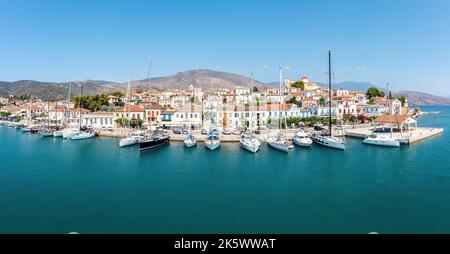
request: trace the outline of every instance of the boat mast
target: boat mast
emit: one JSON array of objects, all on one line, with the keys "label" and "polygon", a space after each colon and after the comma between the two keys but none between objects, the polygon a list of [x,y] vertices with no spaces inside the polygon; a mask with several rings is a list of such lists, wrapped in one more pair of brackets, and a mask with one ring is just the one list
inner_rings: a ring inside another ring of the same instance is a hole
[{"label": "boat mast", "polygon": [[281,123],[282,119],[281,116],[282,118],[281,112],[282,96],[282,74],[281,63],[279,66],[279,93],[280,97],[279,108],[279,122],[278,120],[279,124],[279,128],[281,131]]},{"label": "boat mast", "polygon": [[[128,130],[130,130],[131,126],[130,112],[130,108],[131,94],[130,96],[131,90],[131,84],[132,76],[131,67],[129,73],[130,74],[130,78],[128,83],[127,92],[128,109],[128,115],[127,113],[128,123]],[[128,134],[129,136],[129,133]]]},{"label": "boat mast", "polygon": [[31,90],[29,87],[29,102],[27,114],[28,120],[28,127],[30,124],[32,116],[31,113],[32,98],[31,94]]},{"label": "boat mast", "polygon": [[[152,83],[151,82],[151,74],[152,60],[152,56],[150,55],[148,63],[148,77],[149,91],[150,91]],[[152,130],[152,103],[151,98],[150,96],[150,101],[149,105],[150,111],[149,109],[150,117],[150,133]]]},{"label": "boat mast", "polygon": [[390,110],[389,114],[390,130],[390,137],[392,138],[393,131],[392,124],[392,105],[390,95],[389,87],[389,83],[387,83],[387,97],[389,105],[389,110]]},{"label": "boat mast", "polygon": [[55,121],[56,129],[58,129],[58,101],[56,101],[55,104],[55,108],[56,120]]},{"label": "boat mast", "polygon": [[79,128],[81,132],[82,122],[82,104],[83,88],[83,83],[81,83],[80,97],[79,106]]},{"label": "boat mast", "polygon": [[[251,68],[251,84],[250,97],[250,101],[253,101],[253,90],[254,84],[253,69],[253,65]],[[250,123],[252,120],[252,116],[250,112],[251,110],[250,111],[251,106],[249,102],[248,105],[249,103],[249,116],[250,120],[249,122],[249,126],[250,128]],[[251,132],[252,134],[252,131]]]},{"label": "boat mast", "polygon": [[49,115],[50,111],[50,105],[49,100],[49,96],[48,94],[47,101],[47,112],[48,116],[47,119],[48,117],[47,122],[48,126],[47,127],[49,131],[50,128],[50,113]]},{"label": "boat mast", "polygon": [[69,121],[69,125],[68,128],[70,125],[70,107],[71,97],[72,83],[70,83],[69,86],[68,101],[67,108]]},{"label": "boat mast", "polygon": [[329,50],[328,59],[329,57],[329,70],[328,74],[329,92],[329,132],[330,138],[332,135],[331,124],[332,120],[331,115],[331,105],[332,101],[331,96],[332,98],[331,91],[331,50]]}]

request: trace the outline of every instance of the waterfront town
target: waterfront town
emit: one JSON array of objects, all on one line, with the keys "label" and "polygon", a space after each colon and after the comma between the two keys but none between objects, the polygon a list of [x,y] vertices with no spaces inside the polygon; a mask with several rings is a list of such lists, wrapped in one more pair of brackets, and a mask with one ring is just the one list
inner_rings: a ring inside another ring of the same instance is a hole
[{"label": "waterfront town", "polygon": [[[409,108],[407,98],[389,98],[388,94],[376,88],[371,88],[367,91],[351,91],[343,89],[332,89],[330,94],[328,87],[319,86],[304,76],[299,79],[286,79],[280,85],[262,88],[237,86],[232,89],[203,89],[189,85],[183,90],[129,89],[127,93],[118,92],[93,96],[86,95],[83,99],[76,95],[72,96],[71,100],[49,101],[31,96],[9,96],[0,99],[0,110],[2,119],[30,125],[31,123],[63,128],[78,126],[95,130],[98,135],[112,137],[124,137],[124,128],[146,130],[153,128],[169,129],[173,131],[172,139],[182,141],[187,130],[198,131],[211,129],[211,122],[222,133],[223,141],[239,141],[239,134],[245,130],[255,131],[259,134],[267,130],[279,128],[290,129],[293,137],[296,129],[327,125],[331,114],[334,130],[339,126],[345,129],[348,136],[364,138],[370,135],[371,126],[388,124],[395,127],[402,137],[407,130],[411,136],[417,128],[417,118],[421,111]],[[331,106],[329,96],[331,93]]]}]

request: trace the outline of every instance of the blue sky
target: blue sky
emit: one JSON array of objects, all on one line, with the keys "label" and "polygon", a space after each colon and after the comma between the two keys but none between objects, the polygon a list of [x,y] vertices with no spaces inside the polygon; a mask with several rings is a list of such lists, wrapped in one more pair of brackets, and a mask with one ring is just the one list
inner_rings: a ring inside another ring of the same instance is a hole
[{"label": "blue sky", "polygon": [[28,79],[47,81],[64,81],[86,79],[98,79],[116,81],[126,81],[131,66],[135,78],[145,78],[147,58],[151,53],[154,60],[153,70],[156,75],[167,75],[190,69],[207,68],[249,75],[252,65],[256,79],[266,82],[278,80],[278,63],[286,64],[285,75],[294,78],[306,74],[314,81],[326,81],[327,50],[332,49],[336,81],[369,81],[381,86],[390,81],[393,90],[415,90],[429,92],[440,95],[450,95],[450,77],[446,75],[450,68],[450,1],[442,0],[328,0],[267,1],[261,0],[197,0],[109,1],[67,0],[62,1],[46,0],[0,0],[0,80],[9,81]]}]

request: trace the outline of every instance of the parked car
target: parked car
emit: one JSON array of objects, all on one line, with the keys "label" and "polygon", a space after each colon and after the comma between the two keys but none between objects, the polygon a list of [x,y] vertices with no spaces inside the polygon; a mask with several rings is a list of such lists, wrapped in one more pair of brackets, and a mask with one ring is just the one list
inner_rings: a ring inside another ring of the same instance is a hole
[{"label": "parked car", "polygon": [[202,129],[201,132],[202,135],[207,135],[207,133],[208,133],[206,129]]},{"label": "parked car", "polygon": [[173,133],[176,134],[182,134],[182,131],[178,129],[173,129]]}]

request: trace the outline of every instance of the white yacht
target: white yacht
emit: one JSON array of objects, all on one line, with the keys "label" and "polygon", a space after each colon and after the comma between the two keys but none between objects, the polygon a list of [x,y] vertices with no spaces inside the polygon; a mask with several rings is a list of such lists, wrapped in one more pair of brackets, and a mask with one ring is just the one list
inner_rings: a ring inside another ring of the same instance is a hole
[{"label": "white yacht", "polygon": [[128,137],[120,139],[119,143],[119,147],[124,147],[131,146],[139,144],[139,140],[140,141],[142,137],[137,135],[133,135]]},{"label": "white yacht", "polygon": [[64,131],[62,130],[57,130],[59,131],[55,131],[54,130],[53,135],[55,138],[59,138],[63,137]]},{"label": "white yacht", "polygon": [[70,139],[74,136],[80,133],[79,129],[77,128],[68,128],[63,130],[63,136],[61,136],[65,139]]},{"label": "white yacht", "polygon": [[44,129],[40,131],[39,134],[40,136],[45,137],[53,137],[53,135],[54,135],[52,130],[48,129]]},{"label": "white yacht", "polygon": [[365,144],[372,145],[384,146],[393,147],[400,147],[400,142],[395,138],[388,135],[372,135],[363,140],[364,145]]},{"label": "white yacht", "polygon": [[311,138],[310,139],[309,134],[302,129],[300,130],[299,130],[293,138],[293,143],[299,146],[306,147],[310,147],[313,142]]},{"label": "white yacht", "polygon": [[282,151],[287,153],[291,149],[293,149],[293,145],[290,144],[285,136],[280,132],[278,132],[275,136],[271,137],[267,140],[268,145],[273,148],[277,150]]},{"label": "white yacht", "polygon": [[[130,146],[137,145],[141,139],[141,136],[136,135],[132,135],[130,134],[131,128],[130,123],[131,125],[130,112],[130,105],[128,105],[128,109],[127,118],[128,116],[127,123],[128,121],[127,132],[128,132],[127,137],[120,139],[119,143],[119,147],[125,147]],[[131,82],[132,78],[131,69],[130,72],[130,78],[128,84],[127,90],[127,94],[128,102],[132,101],[131,100],[130,96],[131,92]],[[150,111],[151,113],[151,108]]]},{"label": "white yacht", "polygon": [[[286,136],[287,128],[287,122],[286,118],[287,116],[287,112],[285,111],[281,111],[281,106],[284,102],[283,98],[281,93],[283,85],[282,68],[280,64],[279,69],[279,84],[280,88],[279,91],[280,99],[279,108],[280,114],[283,113],[283,115],[280,115],[279,120],[279,129],[274,132],[267,140],[268,145],[273,148],[277,150],[285,152],[289,152],[289,150],[294,148],[292,144],[290,144]],[[285,125],[284,132],[286,133],[283,133],[282,128],[283,130],[281,122],[283,120],[284,122],[284,127]]]},{"label": "white yacht", "polygon": [[253,153],[255,153],[259,151],[261,144],[261,142],[250,132],[246,132],[241,136],[240,143],[241,147]]},{"label": "white yacht", "polygon": [[328,58],[329,62],[328,63],[329,67],[328,78],[328,82],[329,88],[328,86],[329,95],[328,99],[329,113],[328,118],[329,116],[328,131],[328,132],[321,131],[317,131],[313,133],[312,138],[313,141],[317,144],[331,148],[337,149],[340,150],[345,150],[346,146],[345,139],[332,136],[331,121],[332,123],[331,114],[332,110],[331,107],[332,103],[332,99],[331,92],[332,92],[331,83],[332,72],[331,67],[331,51],[329,51],[328,54]]},{"label": "white yacht", "polygon": [[193,147],[197,145],[197,141],[195,137],[195,135],[194,137],[191,133],[187,135],[183,142],[185,147],[189,148]]},{"label": "white yacht", "polygon": [[[364,144],[381,146],[392,147],[400,147],[400,141],[404,141],[403,140],[402,138],[397,138],[393,137],[393,131],[391,119],[391,114],[389,115],[390,121],[390,133],[388,134],[378,134],[372,133],[372,135],[363,140]],[[389,102],[390,106],[389,107],[391,113],[392,111],[392,106],[390,102],[391,98],[390,92],[389,89],[389,82],[387,85],[387,94],[388,94],[387,98]]]},{"label": "white yacht", "polygon": [[213,151],[220,147],[220,141],[219,137],[215,131],[210,131],[207,136],[206,140],[205,141],[205,145],[208,149]]},{"label": "white yacht", "polygon": [[315,143],[320,145],[336,149],[341,150],[345,150],[346,146],[346,144],[344,140],[339,138],[328,135],[318,132],[317,132],[313,134],[312,139]]},{"label": "white yacht", "polygon": [[95,135],[95,133],[91,132],[80,132],[71,137],[71,140],[81,140],[93,138]]}]

